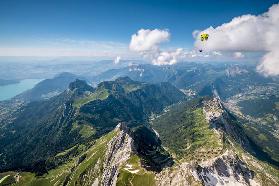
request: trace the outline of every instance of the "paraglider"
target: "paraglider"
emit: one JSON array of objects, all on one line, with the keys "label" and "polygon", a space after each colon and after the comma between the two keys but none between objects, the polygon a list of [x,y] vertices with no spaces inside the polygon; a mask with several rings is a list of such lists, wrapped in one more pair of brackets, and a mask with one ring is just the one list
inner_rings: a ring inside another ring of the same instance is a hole
[{"label": "paraglider", "polygon": [[202,42],[207,41],[209,37],[209,34],[204,33],[200,35],[200,38]]},{"label": "paraglider", "polygon": [[[202,33],[200,36],[200,40],[203,42],[207,41],[209,37],[209,34],[205,33]],[[199,52],[202,52],[204,50],[200,49]]]}]

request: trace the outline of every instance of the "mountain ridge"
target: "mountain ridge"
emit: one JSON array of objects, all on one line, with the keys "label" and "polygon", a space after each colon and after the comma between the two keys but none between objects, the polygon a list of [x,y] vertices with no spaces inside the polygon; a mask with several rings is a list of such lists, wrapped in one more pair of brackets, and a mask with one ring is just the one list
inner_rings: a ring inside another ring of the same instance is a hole
[{"label": "mountain ridge", "polygon": [[[46,170],[33,170],[33,165],[37,162],[41,162],[43,168],[53,165],[45,165],[45,156],[49,158],[59,151],[63,150],[67,147],[73,146],[79,143],[85,143],[88,141],[93,140],[110,131],[121,121],[126,121],[134,125],[138,125],[145,122],[147,116],[153,112],[158,112],[164,108],[164,106],[177,102],[183,98],[183,94],[178,90],[170,85],[169,89],[165,88],[169,86],[166,86],[141,84],[141,83],[126,79],[122,79],[122,84],[116,81],[106,83],[113,85],[107,89],[102,87],[101,91],[107,90],[111,93],[103,99],[99,99],[91,96],[101,89],[95,89],[87,85],[85,81],[77,80],[70,84],[68,89],[59,95],[47,100],[32,102],[23,107],[18,111],[14,113],[10,122],[1,128],[2,134],[0,142],[1,149],[7,149],[1,152],[3,159],[1,165],[1,170],[21,168],[36,171],[41,174]],[[124,84],[135,84],[141,88],[128,92],[124,92]],[[84,99],[90,97],[90,99],[77,107],[75,105],[75,100]],[[14,167],[10,165],[10,167],[5,164],[8,162],[14,162]],[[152,100],[154,105],[150,107],[147,103]],[[178,94],[176,96],[170,95],[174,93]],[[47,147],[43,151],[41,147]],[[154,86],[158,88],[153,91]],[[32,135],[37,132],[37,135]],[[147,97],[149,101],[146,101]]]}]

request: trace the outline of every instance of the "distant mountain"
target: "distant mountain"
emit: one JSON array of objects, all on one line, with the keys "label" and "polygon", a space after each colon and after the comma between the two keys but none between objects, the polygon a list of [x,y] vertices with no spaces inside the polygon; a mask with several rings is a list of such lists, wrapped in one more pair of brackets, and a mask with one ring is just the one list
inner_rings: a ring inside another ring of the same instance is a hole
[{"label": "distant mountain", "polygon": [[226,99],[230,97],[249,90],[250,87],[255,86],[266,86],[270,83],[277,83],[272,78],[268,77],[266,77],[252,70],[244,69],[241,70],[243,71],[237,72],[235,70],[239,68],[230,68],[226,70],[226,75],[218,78],[214,81],[214,85],[215,85],[222,99]]},{"label": "distant mountain", "polygon": [[111,69],[91,78],[91,82],[94,84],[106,80],[113,80],[119,77],[127,76],[136,81],[147,82],[151,83],[168,82],[180,89],[183,89],[187,91],[191,91],[197,95],[203,96],[208,95],[213,91],[209,88],[213,84],[215,85],[223,99],[241,92],[241,90],[249,88],[249,86],[260,85],[266,85],[269,83],[279,83],[278,78],[274,77],[274,78],[264,76],[255,71],[254,66],[249,66],[238,64],[218,64],[200,63],[202,64],[194,63],[179,63],[181,64],[157,66],[145,64],[143,65],[133,64],[127,67],[116,69]]},{"label": "distant mountain", "polygon": [[182,63],[182,64],[159,66],[144,64],[146,65],[131,65],[127,67],[119,69],[115,69],[109,70],[98,75],[93,77],[91,81],[97,83],[106,80],[112,80],[119,77],[127,76],[134,80],[144,82],[155,83],[164,82],[168,82],[180,89],[190,90],[197,94],[203,95],[211,92],[211,90],[207,91],[209,85],[214,82],[217,78],[222,76],[225,74],[225,70],[223,66],[220,67],[207,64],[187,63]]},{"label": "distant mountain", "polygon": [[58,75],[51,79],[46,79],[40,82],[31,89],[28,90],[16,96],[9,100],[0,101],[0,123],[4,122],[8,123],[11,118],[11,114],[21,109],[22,106],[24,106],[30,102],[44,100],[46,100],[58,95],[67,89],[70,83],[76,79],[82,77],[79,77],[73,74],[65,72],[65,73],[58,74]]},{"label": "distant mountain", "polygon": [[35,101],[46,99],[48,99],[59,94],[65,90],[66,90],[69,84],[73,81],[79,77],[73,74],[64,72],[58,75],[51,79],[47,79],[40,82],[31,89],[24,92],[14,97],[14,99],[21,100],[26,102]]},{"label": "distant mountain", "polygon": [[127,67],[116,69],[112,69],[104,72],[92,78],[92,82],[98,83],[99,82],[106,80],[111,80],[115,79],[119,77],[127,76],[134,80],[145,82],[156,83],[160,82],[167,81],[167,70],[159,66],[149,65],[150,64],[142,65],[136,64],[132,64]]},{"label": "distant mountain", "polygon": [[0,79],[16,79],[20,80],[25,79],[45,79],[50,78],[56,75],[64,72],[68,72],[79,76],[86,77],[90,77],[95,76],[107,70],[112,69],[116,69],[125,67],[132,63],[135,64],[139,64],[146,63],[145,61],[133,60],[120,60],[120,62],[115,65],[114,60],[103,60],[81,59],[67,59],[63,58],[57,59],[47,59],[41,61],[37,59],[28,58],[28,59],[19,58],[16,59],[8,60],[1,60],[0,67],[1,71],[0,72]]},{"label": "distant mountain", "polygon": [[48,169],[59,164],[60,160],[51,161],[54,155],[61,151],[79,144],[87,145],[96,139],[113,130],[119,122],[126,122],[128,126],[138,126],[146,123],[148,116],[154,113],[159,113],[167,106],[184,99],[184,94],[168,83],[154,84],[149,84],[132,81],[130,78],[120,78],[113,81],[101,82],[95,90],[84,81],[78,80],[71,82],[68,89],[62,93],[47,100],[32,102],[24,106],[10,115],[9,123],[4,122],[0,124],[0,151],[1,157],[0,170],[22,169],[34,171],[41,175]]}]

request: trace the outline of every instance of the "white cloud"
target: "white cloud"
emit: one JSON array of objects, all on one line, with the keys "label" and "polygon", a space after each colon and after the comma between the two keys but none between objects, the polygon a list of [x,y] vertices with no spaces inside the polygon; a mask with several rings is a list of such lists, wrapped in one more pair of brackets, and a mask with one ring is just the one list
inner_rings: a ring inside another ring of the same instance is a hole
[{"label": "white cloud", "polygon": [[267,53],[267,54],[263,56],[261,63],[257,66],[257,70],[265,75],[270,75],[272,76],[279,75],[279,50],[275,50],[277,51],[272,51]]},{"label": "white cloud", "polygon": [[144,52],[152,50],[157,50],[160,43],[168,41],[170,37],[170,33],[166,30],[162,30],[156,29],[152,30],[146,29],[140,29],[137,33],[132,35],[130,43],[130,50],[138,52]]},{"label": "white cloud", "polygon": [[120,63],[121,58],[122,57],[118,56],[114,59],[114,64],[116,64]]},{"label": "white cloud", "polygon": [[238,59],[246,57],[245,56],[243,53],[239,52],[234,52],[233,54],[234,58]]},{"label": "white cloud", "polygon": [[[195,43],[195,47],[199,49],[203,49],[205,51],[212,51],[216,50],[221,51],[240,52],[242,53],[248,51],[259,52],[263,51],[267,53],[264,55],[258,68],[259,71],[267,75],[279,75],[279,70],[278,66],[279,60],[278,56],[279,50],[279,4],[274,4],[266,13],[257,16],[253,15],[245,15],[232,19],[232,21],[224,24],[215,28],[210,27],[202,31],[194,31],[193,35],[196,39]],[[200,33],[209,33],[209,40],[205,42],[201,42],[199,36]],[[236,54],[240,57],[243,55]]]},{"label": "white cloud", "polygon": [[177,63],[180,58],[182,57],[183,53],[183,49],[179,48],[174,50],[164,51],[160,50],[160,45],[161,43],[169,41],[170,37],[170,35],[169,31],[165,30],[153,29],[155,30],[144,29],[140,29],[137,33],[132,35],[130,43],[130,50],[133,51],[137,52],[141,55],[146,59],[150,60],[153,64],[158,65],[171,65]]},{"label": "white cloud", "polygon": [[183,55],[183,49],[181,48],[179,48],[174,51],[167,51],[159,52],[157,56],[155,56],[155,57],[152,61],[153,64],[158,65],[172,65],[177,63],[179,59],[181,59]]}]

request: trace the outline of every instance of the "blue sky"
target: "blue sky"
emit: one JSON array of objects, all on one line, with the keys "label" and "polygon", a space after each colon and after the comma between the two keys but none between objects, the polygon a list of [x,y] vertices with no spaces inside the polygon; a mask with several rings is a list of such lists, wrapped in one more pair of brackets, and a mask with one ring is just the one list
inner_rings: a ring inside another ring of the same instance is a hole
[{"label": "blue sky", "polygon": [[[115,53],[107,56],[111,56],[117,55],[117,51],[124,53],[127,52],[126,45],[128,46],[132,35],[140,29],[168,29],[171,34],[171,41],[162,47],[174,47],[192,48],[194,40],[192,34],[194,30],[199,29],[203,30],[211,26],[215,27],[229,21],[233,18],[245,14],[250,14],[257,15],[267,11],[272,4],[278,3],[278,1],[268,0],[199,0],[201,1],[193,0],[186,1],[178,0],[144,0],[140,1],[136,0],[130,0],[108,1],[102,0],[98,1],[90,0],[23,0],[0,0],[0,53],[3,55],[4,48],[27,48],[30,53],[39,51],[33,50],[40,48],[46,55],[52,55],[52,49],[55,48],[58,52],[64,48],[69,48],[72,52],[86,50],[85,52],[79,52],[83,55],[89,54],[91,49],[101,53],[100,55],[107,55],[102,48],[107,48],[108,53],[115,48]],[[13,55],[13,52],[8,52],[7,55]],[[45,52],[42,48],[48,49]]]}]

